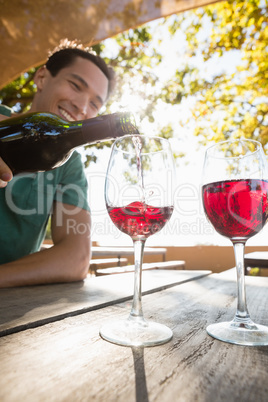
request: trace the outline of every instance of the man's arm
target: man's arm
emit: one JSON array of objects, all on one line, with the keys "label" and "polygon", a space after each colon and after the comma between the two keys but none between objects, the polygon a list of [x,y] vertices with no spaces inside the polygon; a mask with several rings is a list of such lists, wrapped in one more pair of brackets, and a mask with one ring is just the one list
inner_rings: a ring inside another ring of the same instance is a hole
[{"label": "man's arm", "polygon": [[79,281],[85,278],[88,272],[90,260],[90,248],[91,244],[90,237],[90,212],[67,204],[56,202],[51,225],[52,237],[54,245],[50,248],[24,257],[18,260],[0,266],[0,287],[10,287],[41,284],[67,282]]}]

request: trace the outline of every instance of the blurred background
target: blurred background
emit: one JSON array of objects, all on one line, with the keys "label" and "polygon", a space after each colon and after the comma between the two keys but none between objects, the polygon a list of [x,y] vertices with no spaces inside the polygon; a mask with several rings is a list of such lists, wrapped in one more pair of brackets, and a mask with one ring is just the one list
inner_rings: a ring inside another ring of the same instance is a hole
[{"label": "blurred background", "polygon": [[[267,19],[268,11],[268,0],[192,1],[120,1],[77,1],[47,2],[39,7],[38,1],[4,1],[6,7],[2,8],[0,22],[2,53],[1,69],[4,73],[0,82],[0,102],[11,107],[18,112],[26,112],[35,90],[33,80],[36,69],[46,58],[47,52],[63,38],[80,39],[83,44],[91,45],[95,51],[115,68],[118,78],[117,89],[107,105],[100,111],[104,114],[127,110],[131,110],[135,114],[141,133],[164,137],[170,140],[176,162],[175,211],[168,225],[159,233],[148,239],[147,246],[190,247],[217,246],[230,246],[229,241],[216,233],[206,219],[202,207],[200,193],[202,166],[206,148],[216,142],[231,138],[251,138],[261,141],[266,152],[268,148],[268,59],[267,55],[268,33]],[[102,245],[131,245],[131,239],[117,230],[107,215],[104,199],[104,180],[110,153],[111,142],[95,146],[80,147],[89,183],[89,196],[93,220],[93,240]],[[248,241],[247,246],[267,246],[268,240],[267,227],[263,232]],[[14,8],[21,11],[14,15]]]}]

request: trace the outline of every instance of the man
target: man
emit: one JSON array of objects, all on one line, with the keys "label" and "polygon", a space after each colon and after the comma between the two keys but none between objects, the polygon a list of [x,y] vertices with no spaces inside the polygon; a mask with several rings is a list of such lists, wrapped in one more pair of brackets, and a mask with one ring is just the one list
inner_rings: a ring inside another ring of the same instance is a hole
[{"label": "man", "polygon": [[[7,287],[51,283],[76,281],[84,279],[88,272],[90,257],[90,214],[87,202],[87,184],[80,155],[75,151],[69,160],[61,167],[51,171],[42,173],[19,175],[12,178],[12,173],[4,162],[0,160],[0,234],[0,287]],[[103,60],[91,52],[85,50],[75,42],[65,41],[50,56],[46,64],[37,71],[34,79],[37,90],[33,100],[30,112],[52,112],[69,121],[86,119],[95,117],[102,106],[107,100],[114,85],[114,71],[105,64]],[[48,220],[51,213],[51,230],[53,246],[47,250],[38,251],[43,240]]]}]

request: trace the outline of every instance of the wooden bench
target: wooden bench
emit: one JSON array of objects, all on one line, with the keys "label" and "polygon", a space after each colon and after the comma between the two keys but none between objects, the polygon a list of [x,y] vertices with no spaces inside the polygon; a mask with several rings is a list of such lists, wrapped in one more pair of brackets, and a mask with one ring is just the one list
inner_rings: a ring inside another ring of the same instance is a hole
[{"label": "wooden bench", "polygon": [[264,268],[268,269],[268,252],[262,251],[258,252],[254,252],[245,254],[244,258],[245,274],[246,275],[247,275],[249,270],[248,268],[256,268],[254,267],[260,268]]},{"label": "wooden bench", "polygon": [[[89,272],[91,274],[96,275],[96,272],[97,270],[102,268],[119,267],[117,258],[104,258],[102,259],[91,259],[90,263]],[[120,261],[120,263],[127,264],[128,260],[127,258],[121,258]]]},{"label": "wooden bench", "polygon": [[[123,262],[123,264],[127,264],[129,259],[120,257],[121,258],[106,258],[100,259],[94,258],[90,260],[90,264],[89,271],[90,274],[95,275],[97,270],[102,268],[119,267]],[[47,244],[43,243],[40,250],[44,250],[48,248],[52,247],[53,244]],[[133,255],[133,251],[132,249],[132,253]]]},{"label": "wooden bench", "polygon": [[[185,261],[179,260],[174,261],[155,262],[151,263],[143,263],[142,268],[142,270],[147,270],[158,269],[165,270],[163,269],[172,270],[184,270],[185,268]],[[97,269],[95,272],[96,276],[127,273],[136,271],[135,270],[135,265],[127,265],[125,266],[118,267],[114,267],[103,269]]]},{"label": "wooden bench", "polygon": [[[111,246],[109,247],[97,246],[92,246],[91,249],[93,258],[94,257],[99,257],[101,258],[105,256],[110,257],[117,257],[119,261],[124,257],[133,256],[133,247],[115,247]],[[162,255],[162,261],[165,261],[166,257],[166,253],[167,249],[166,248],[154,247],[145,247],[144,250],[144,256],[153,255]]]}]

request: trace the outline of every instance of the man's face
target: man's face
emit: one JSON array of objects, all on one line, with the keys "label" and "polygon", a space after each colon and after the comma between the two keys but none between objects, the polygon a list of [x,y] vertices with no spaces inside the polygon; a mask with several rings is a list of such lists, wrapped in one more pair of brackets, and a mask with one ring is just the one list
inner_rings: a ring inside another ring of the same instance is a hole
[{"label": "man's face", "polygon": [[36,73],[35,82],[37,86],[37,91],[32,105],[31,112],[49,112],[54,113],[60,116],[65,120],[69,121],[86,119],[95,117],[107,98],[108,88],[108,79],[100,69],[93,63],[89,60],[79,57],[77,57],[73,64],[63,69],[54,77],[50,73],[44,66]]}]

